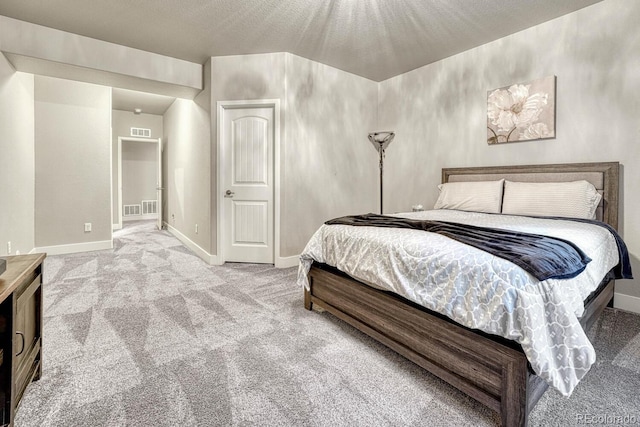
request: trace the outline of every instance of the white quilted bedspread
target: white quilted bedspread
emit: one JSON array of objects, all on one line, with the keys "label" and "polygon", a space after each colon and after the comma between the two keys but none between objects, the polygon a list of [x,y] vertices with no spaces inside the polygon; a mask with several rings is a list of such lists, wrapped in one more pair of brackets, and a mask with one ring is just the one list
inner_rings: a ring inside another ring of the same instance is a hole
[{"label": "white quilted bedspread", "polygon": [[301,256],[297,283],[308,288],[307,275],[313,260],[333,266],[355,278],[376,287],[394,292],[416,303],[445,315],[462,325],[517,341],[522,347],[535,372],[564,395],[568,397],[595,360],[595,353],[578,320],[584,309],[583,300],[596,288],[608,271],[618,263],[618,253],[614,237],[605,228],[590,224],[570,221],[445,210],[397,214],[407,218],[449,221],[486,227],[507,229],[562,238],[573,242],[585,252],[592,260],[580,275],[572,279],[539,281],[513,263],[440,235],[417,230],[339,225],[322,225],[310,240]]}]

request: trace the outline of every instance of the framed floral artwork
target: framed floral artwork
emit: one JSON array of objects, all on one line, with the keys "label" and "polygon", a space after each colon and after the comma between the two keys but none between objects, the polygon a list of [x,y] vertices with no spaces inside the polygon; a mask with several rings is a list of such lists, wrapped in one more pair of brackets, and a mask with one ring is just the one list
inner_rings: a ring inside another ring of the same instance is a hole
[{"label": "framed floral artwork", "polygon": [[487,141],[489,145],[511,142],[555,138],[555,110],[556,76],[549,76],[521,84],[517,84],[493,90],[487,91]]}]

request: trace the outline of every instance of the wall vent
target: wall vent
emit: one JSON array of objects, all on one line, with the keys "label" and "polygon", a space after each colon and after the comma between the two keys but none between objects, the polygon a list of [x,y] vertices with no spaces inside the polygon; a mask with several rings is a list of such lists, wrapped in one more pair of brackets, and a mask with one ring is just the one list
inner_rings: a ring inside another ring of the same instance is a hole
[{"label": "wall vent", "polygon": [[145,137],[150,138],[151,136],[151,129],[140,128],[136,128],[132,127],[131,130],[131,136],[138,137]]},{"label": "wall vent", "polygon": [[141,205],[139,204],[133,204],[131,205],[123,205],[123,216],[127,217],[132,216],[137,216],[141,215]]},{"label": "wall vent", "polygon": [[157,214],[157,200],[142,200],[142,213],[143,215],[152,214]]}]

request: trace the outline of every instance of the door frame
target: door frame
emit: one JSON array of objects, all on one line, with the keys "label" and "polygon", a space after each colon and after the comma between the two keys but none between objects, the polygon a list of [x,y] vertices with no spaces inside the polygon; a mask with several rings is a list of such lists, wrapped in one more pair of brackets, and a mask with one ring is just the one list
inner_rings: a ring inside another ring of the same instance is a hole
[{"label": "door frame", "polygon": [[157,178],[159,182],[156,187],[157,195],[157,206],[158,218],[157,225],[162,223],[162,164],[161,160],[162,152],[162,138],[151,138],[125,137],[118,137],[117,148],[117,165],[118,211],[118,222],[113,224],[113,230],[117,230],[122,229],[123,223],[122,188],[122,142],[134,142],[155,143],[157,147],[157,154],[156,158],[158,162],[158,169]]},{"label": "door frame", "polygon": [[280,99],[258,99],[255,100],[217,101],[217,146],[216,177],[217,181],[215,198],[217,218],[216,225],[216,240],[217,254],[215,258],[215,264],[220,265],[225,264],[224,243],[223,239],[225,231],[222,224],[226,224],[223,199],[224,189],[223,165],[230,158],[223,145],[223,124],[225,110],[249,108],[260,108],[269,107],[273,108],[273,150],[274,162],[273,175],[274,190],[273,198],[274,208],[273,240],[274,244],[273,253],[274,265],[278,265],[280,257]]}]

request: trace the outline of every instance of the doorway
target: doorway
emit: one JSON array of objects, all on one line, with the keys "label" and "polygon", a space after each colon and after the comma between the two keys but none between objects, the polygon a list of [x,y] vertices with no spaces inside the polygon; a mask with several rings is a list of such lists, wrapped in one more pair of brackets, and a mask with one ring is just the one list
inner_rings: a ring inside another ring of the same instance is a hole
[{"label": "doorway", "polygon": [[154,139],[127,137],[119,137],[117,151],[117,201],[118,207],[117,222],[114,228],[118,229],[122,228],[123,221],[134,220],[155,219],[157,229],[162,229],[162,138]]},{"label": "doorway", "polygon": [[278,176],[279,108],[279,100],[261,100],[257,101],[218,101],[218,204],[218,255],[220,263],[228,262],[274,263],[279,242],[278,236],[279,212],[279,186],[276,181]]}]

